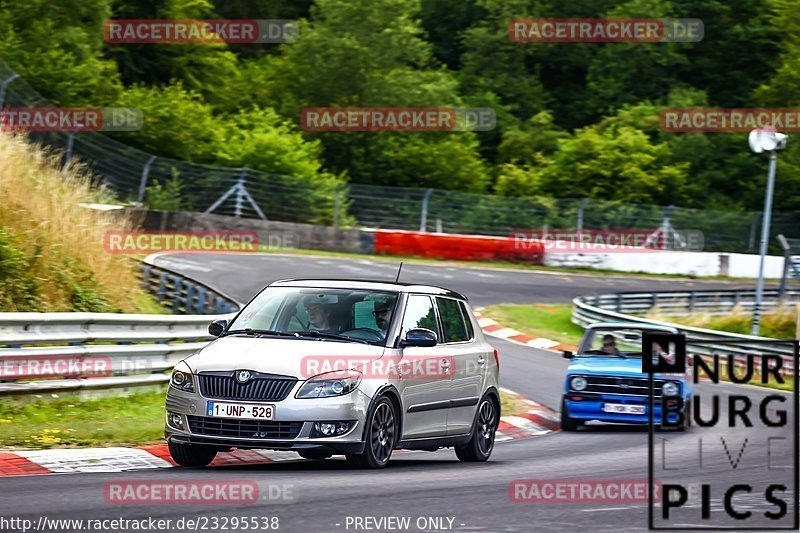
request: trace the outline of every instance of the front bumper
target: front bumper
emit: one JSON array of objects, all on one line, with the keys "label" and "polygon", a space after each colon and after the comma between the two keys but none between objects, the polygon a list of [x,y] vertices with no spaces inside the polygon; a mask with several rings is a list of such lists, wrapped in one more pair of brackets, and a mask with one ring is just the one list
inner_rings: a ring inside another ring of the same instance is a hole
[{"label": "front bumper", "polygon": [[[165,436],[169,442],[208,445],[226,449],[266,449],[300,451],[326,451],[334,453],[360,453],[364,450],[363,429],[371,398],[358,389],[348,395],[326,398],[294,399],[294,390],[283,401],[271,402],[245,401],[239,403],[259,403],[275,405],[274,419],[256,426],[256,422],[206,416],[206,403],[215,399],[204,398],[201,394],[176,390],[170,386],[167,394]],[[311,437],[314,422],[328,422],[332,421],[355,421],[355,426],[343,435],[332,437]],[[173,424],[169,416],[174,413],[182,416],[182,428]],[[223,425],[228,429],[224,431],[219,430]],[[233,403],[238,402],[227,400],[218,400]]]},{"label": "front bumper", "polygon": [[[636,424],[649,424],[650,418],[647,412],[649,401],[648,396],[635,396],[607,394],[583,394],[571,392],[565,396],[565,406],[568,416],[572,418],[587,421],[594,421]],[[644,414],[613,413],[603,411],[605,403],[616,404],[644,406],[645,410]],[[655,424],[661,424],[661,398],[654,398],[654,407],[653,420]],[[673,423],[677,422],[677,415],[673,414],[668,416],[669,422]],[[688,399],[684,398],[684,409]],[[581,398],[578,401],[572,398]]]}]

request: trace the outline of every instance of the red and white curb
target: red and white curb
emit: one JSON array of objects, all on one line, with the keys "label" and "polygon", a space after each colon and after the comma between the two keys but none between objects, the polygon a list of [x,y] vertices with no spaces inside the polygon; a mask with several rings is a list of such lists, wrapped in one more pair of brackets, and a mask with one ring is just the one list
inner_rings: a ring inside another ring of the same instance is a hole
[{"label": "red and white curb", "polygon": [[577,347],[563,344],[553,340],[541,337],[535,337],[503,325],[490,318],[486,317],[476,310],[474,313],[478,322],[482,329],[486,334],[535,348],[559,352],[562,350],[575,350]]},{"label": "red and white curb", "polygon": [[[165,443],[132,448],[120,447],[33,450],[0,452],[0,476],[79,473],[101,473],[133,471],[175,467]],[[516,396],[517,401],[527,404],[530,410],[518,415],[501,417],[495,440],[500,442],[543,435],[558,429],[557,417],[551,410],[505,389],[507,394]],[[288,451],[250,450],[238,450],[218,454],[211,466],[249,465],[275,462],[303,460],[297,453]],[[398,453],[412,453],[400,449]]]}]

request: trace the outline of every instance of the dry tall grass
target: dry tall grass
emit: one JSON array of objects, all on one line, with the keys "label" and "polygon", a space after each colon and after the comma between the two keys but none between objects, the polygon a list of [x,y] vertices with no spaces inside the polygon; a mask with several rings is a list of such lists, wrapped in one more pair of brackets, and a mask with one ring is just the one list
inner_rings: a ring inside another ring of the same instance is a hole
[{"label": "dry tall grass", "polygon": [[[103,233],[109,230],[131,229],[131,222],[120,215],[81,207],[81,204],[101,201],[104,191],[90,188],[90,176],[84,168],[72,165],[63,172],[60,168],[61,154],[49,153],[27,142],[23,136],[0,132],[0,235],[6,243],[0,250],[0,297],[5,292],[5,298],[0,298],[0,311],[32,310],[53,311],[73,311],[78,310],[135,312],[146,299],[137,277],[137,265],[130,257],[106,253],[103,247]],[[10,278],[28,275],[22,283],[27,288],[11,297],[8,287],[21,281]]]},{"label": "dry tall grass", "polygon": [[[651,310],[647,316],[654,319],[697,327],[744,334],[749,334],[752,317],[752,313],[736,306],[730,313],[723,315],[714,315],[700,312],[687,316],[665,314],[657,309]],[[760,335],[766,337],[782,339],[792,339],[796,337],[796,330],[797,312],[796,308],[786,306],[762,312]]]}]

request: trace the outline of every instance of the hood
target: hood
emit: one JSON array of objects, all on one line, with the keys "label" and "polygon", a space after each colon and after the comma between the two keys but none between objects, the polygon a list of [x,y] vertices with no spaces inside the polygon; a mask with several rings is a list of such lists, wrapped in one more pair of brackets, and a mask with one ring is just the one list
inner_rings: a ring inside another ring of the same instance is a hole
[{"label": "hood", "polygon": [[[606,375],[647,379],[648,374],[642,372],[642,359],[639,357],[632,357],[628,358],[592,356],[588,357],[580,357],[576,356],[572,361],[568,368],[568,374],[601,375]],[[666,375],[662,374],[655,374],[655,379],[664,378],[672,380],[682,380],[680,376],[673,374]]]},{"label": "hood", "polygon": [[[282,338],[264,338],[237,336],[218,338],[200,351],[185,360],[193,372],[214,371],[229,371],[244,369],[259,372],[293,376],[303,380],[310,377],[308,368],[342,368],[332,364],[341,365],[343,361],[366,362],[382,357],[386,347],[358,343]],[[310,366],[308,357],[316,358],[312,362],[318,366]]]}]

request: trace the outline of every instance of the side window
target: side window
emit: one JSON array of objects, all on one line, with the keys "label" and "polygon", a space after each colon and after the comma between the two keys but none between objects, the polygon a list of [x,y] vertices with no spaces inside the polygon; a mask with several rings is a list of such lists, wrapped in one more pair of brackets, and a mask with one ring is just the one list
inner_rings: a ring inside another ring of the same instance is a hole
[{"label": "side window", "polygon": [[474,339],[474,332],[471,318],[470,314],[471,312],[467,306],[464,302],[459,302],[460,307],[464,318],[467,330],[467,335],[468,339]]},{"label": "side window", "polygon": [[410,295],[407,303],[402,326],[402,334],[404,335],[408,330],[418,328],[424,328],[429,329],[437,333],[437,337],[441,340],[441,336],[432,302],[430,297],[421,295]]},{"label": "side window", "polygon": [[436,297],[437,304],[444,332],[444,342],[460,342],[469,340],[470,336],[468,334],[458,301],[453,299]]}]

